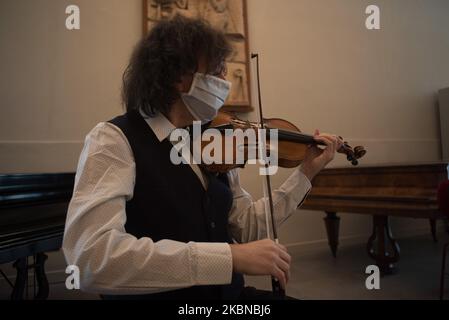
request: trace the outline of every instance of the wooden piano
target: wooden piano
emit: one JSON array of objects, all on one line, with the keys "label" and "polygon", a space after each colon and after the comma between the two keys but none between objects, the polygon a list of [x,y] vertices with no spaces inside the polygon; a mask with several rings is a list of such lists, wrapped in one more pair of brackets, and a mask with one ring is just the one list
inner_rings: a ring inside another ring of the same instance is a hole
[{"label": "wooden piano", "polygon": [[[73,191],[75,173],[65,174],[13,175],[0,175],[0,264],[14,262],[14,266],[17,270],[17,275],[14,286],[7,278],[5,274],[0,270],[1,274],[13,287],[11,299],[16,300],[24,298],[24,290],[28,288],[28,269],[34,269],[38,290],[34,297],[36,299],[47,299],[49,292],[49,288],[44,267],[46,257],[45,252],[57,250],[61,247],[67,210]],[[28,257],[34,257],[34,264],[28,264]]]},{"label": "wooden piano", "polygon": [[323,211],[326,213],[325,222],[329,243],[334,257],[337,253],[340,217],[339,219],[337,212],[373,215],[373,232],[367,243],[367,252],[375,261],[383,273],[391,273],[395,263],[399,261],[400,255],[399,245],[392,236],[389,224],[389,216],[429,219],[433,237],[436,242],[436,220],[445,217],[438,209],[437,200],[437,189],[439,184],[448,179],[448,163],[434,164],[396,166],[344,168],[326,169],[314,179],[312,191],[301,207],[302,209]]}]

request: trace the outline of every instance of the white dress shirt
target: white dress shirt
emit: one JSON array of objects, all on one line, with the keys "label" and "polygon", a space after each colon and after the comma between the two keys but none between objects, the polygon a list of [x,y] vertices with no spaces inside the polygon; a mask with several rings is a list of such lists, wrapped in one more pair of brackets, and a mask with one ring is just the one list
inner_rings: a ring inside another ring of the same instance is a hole
[{"label": "white dress shirt", "polygon": [[[135,163],[132,150],[123,132],[116,125],[102,121],[86,137],[84,146],[78,164],[73,195],[68,210],[63,243],[63,251],[68,264],[78,266],[80,270],[81,290],[103,294],[147,294],[189,287],[197,285],[220,285],[232,283],[232,256],[229,243],[183,243],[167,239],[156,242],[146,237],[138,239],[125,231],[126,215],[126,202],[132,199],[135,180]],[[229,231],[236,242],[243,243],[267,238],[265,207],[265,198],[255,201],[240,185],[238,170],[232,170],[228,175],[233,197],[233,203],[229,218]],[[276,223],[280,225],[295,211],[305,198],[311,188],[310,180],[297,169],[278,190],[273,191],[274,210]],[[162,114],[152,118],[144,118],[160,141],[166,139],[175,128]],[[197,165],[190,165],[206,189],[207,187],[200,169]],[[149,195],[148,210],[151,210],[151,195]]]}]

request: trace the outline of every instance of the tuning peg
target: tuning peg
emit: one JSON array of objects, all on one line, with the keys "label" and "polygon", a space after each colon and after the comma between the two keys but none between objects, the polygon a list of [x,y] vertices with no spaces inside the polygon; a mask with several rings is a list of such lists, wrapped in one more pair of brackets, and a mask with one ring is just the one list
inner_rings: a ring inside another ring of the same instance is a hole
[{"label": "tuning peg", "polygon": [[359,159],[366,155],[366,151],[363,146],[358,146],[354,148],[354,152],[355,154],[357,159]]}]

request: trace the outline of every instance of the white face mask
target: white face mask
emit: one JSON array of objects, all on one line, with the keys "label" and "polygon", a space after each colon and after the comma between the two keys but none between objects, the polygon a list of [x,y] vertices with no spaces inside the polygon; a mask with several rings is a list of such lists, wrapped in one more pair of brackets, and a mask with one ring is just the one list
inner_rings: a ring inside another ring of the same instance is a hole
[{"label": "white face mask", "polygon": [[229,82],[214,76],[196,73],[193,80],[190,91],[187,93],[182,93],[181,97],[187,108],[194,118],[202,123],[206,123],[212,121],[217,115],[219,110],[224,104],[229,94],[232,84]]}]

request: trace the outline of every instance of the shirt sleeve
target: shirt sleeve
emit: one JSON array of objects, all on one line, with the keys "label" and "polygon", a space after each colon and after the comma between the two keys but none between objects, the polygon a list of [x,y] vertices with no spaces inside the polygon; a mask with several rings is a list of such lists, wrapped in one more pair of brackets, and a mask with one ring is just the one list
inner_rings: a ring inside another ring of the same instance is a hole
[{"label": "shirt sleeve", "polygon": [[198,285],[212,285],[229,284],[232,279],[232,257],[229,245],[224,243],[184,243],[168,240],[153,242],[151,238],[137,238],[125,231],[126,213],[126,201],[132,199],[135,179],[135,164],[132,151],[126,138],[119,128],[109,123],[99,123],[86,137],[84,147],[80,157],[76,175],[73,196],[69,205],[63,242],[63,251],[68,265],[75,265],[79,268],[81,290],[103,294],[146,294],[166,291]]},{"label": "shirt sleeve", "polygon": [[[229,226],[232,237],[239,243],[245,243],[262,239],[267,238],[268,234],[267,229],[267,218],[265,207],[268,206],[268,199],[264,198],[254,201],[250,194],[243,189],[240,184],[240,178],[238,169],[229,172],[228,175],[231,189],[234,197],[233,204],[230,214]],[[311,187],[311,183],[305,175],[297,168],[292,175],[284,182],[280,188],[272,192],[274,209],[274,214],[276,225],[280,226],[286,219],[290,217],[303,202],[310,191]]]}]

